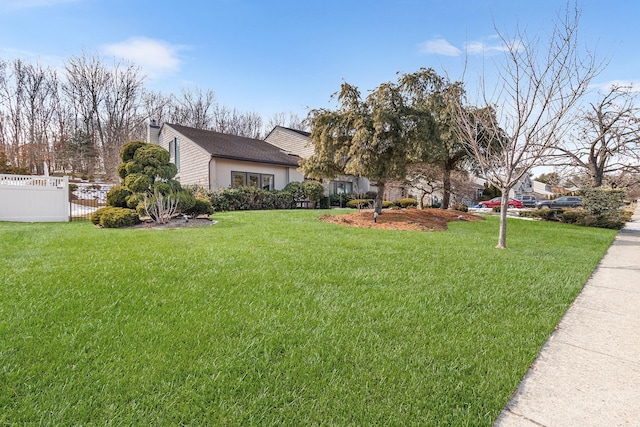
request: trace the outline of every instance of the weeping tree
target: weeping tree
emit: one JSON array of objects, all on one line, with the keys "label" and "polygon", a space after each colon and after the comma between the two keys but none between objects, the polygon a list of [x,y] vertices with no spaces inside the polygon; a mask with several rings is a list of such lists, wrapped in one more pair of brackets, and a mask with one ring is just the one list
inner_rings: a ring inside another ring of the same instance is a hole
[{"label": "weeping tree", "polygon": [[[544,38],[540,36],[530,37],[525,31],[518,29],[512,37],[496,29],[505,49],[505,56],[498,63],[498,73],[496,86],[482,88],[482,108],[471,108],[463,106],[478,103],[460,102],[456,118],[458,135],[475,158],[483,176],[502,192],[501,218],[497,248],[506,248],[506,220],[509,192],[534,166],[539,166],[567,134],[571,124],[569,117],[588,88],[590,81],[602,70],[602,65],[590,51],[581,48],[578,42],[579,11],[567,9],[563,15],[559,15],[549,36]],[[495,143],[487,145],[487,138]]]},{"label": "weeping tree", "polygon": [[[432,127],[415,127],[413,134],[414,138],[423,138],[422,142],[414,145],[421,148],[415,161],[417,167],[412,167],[406,181],[415,183],[420,181],[420,174],[426,166],[441,172],[439,176],[442,198],[441,209],[449,208],[452,192],[452,178],[454,174],[465,173],[471,169],[476,169],[476,159],[469,151],[456,130],[456,116],[464,90],[462,82],[451,82],[439,75],[432,69],[421,68],[418,72],[403,75],[399,81],[399,86],[411,115],[423,123],[430,123]],[[418,176],[412,176],[414,172],[418,172]]]},{"label": "weeping tree", "polygon": [[378,86],[363,100],[358,88],[344,82],[337,94],[338,106],[336,110],[321,109],[311,110],[308,119],[311,125],[310,139],[314,147],[314,153],[301,166],[306,175],[315,178],[331,178],[337,175],[351,175],[368,178],[377,188],[374,206],[375,212],[381,213],[385,188],[388,182],[402,180],[406,177],[407,167],[421,152],[425,151],[433,133],[433,117],[428,114],[419,114],[408,106],[406,97],[399,84],[387,82]]}]

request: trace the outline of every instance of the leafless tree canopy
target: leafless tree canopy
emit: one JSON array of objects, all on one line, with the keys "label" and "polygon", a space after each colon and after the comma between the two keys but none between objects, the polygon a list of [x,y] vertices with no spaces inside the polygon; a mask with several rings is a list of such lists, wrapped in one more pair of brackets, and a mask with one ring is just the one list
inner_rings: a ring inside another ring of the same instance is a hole
[{"label": "leafless tree canopy", "polygon": [[287,113],[282,112],[272,115],[269,119],[266,127],[267,132],[277,126],[281,126],[297,130],[308,131],[309,127],[306,120],[302,119],[296,114],[292,112]]},{"label": "leafless tree canopy", "polygon": [[[511,36],[497,29],[505,50],[504,60],[498,63],[496,90],[489,88],[489,76],[485,77],[481,100],[467,103],[486,107],[470,110],[461,108],[457,118],[460,135],[476,158],[483,176],[503,192],[502,217],[498,247],[506,248],[506,213],[509,190],[533,167],[538,165],[567,135],[571,124],[570,115],[586,92],[591,81],[602,69],[604,64],[598,61],[593,53],[581,47],[578,38],[579,9],[567,7],[565,14],[559,14],[552,31],[546,38],[541,35],[530,36],[520,28]],[[487,147],[479,142],[488,137],[493,142]]]},{"label": "leafless tree canopy", "polygon": [[[255,138],[260,138],[272,128],[263,129],[263,119],[256,112],[243,112],[223,106],[216,102],[213,90],[184,89],[178,94],[165,94],[148,90],[144,86],[145,79],[137,65],[123,62],[106,62],[98,55],[86,53],[67,59],[62,72],[20,60],[0,61],[0,149],[10,166],[32,173],[42,174],[45,170],[88,175],[102,175],[108,178],[115,176],[121,148],[127,141],[146,138],[146,124],[152,119],[160,123],[166,122]],[[299,127],[290,122],[291,127]]]},{"label": "leafless tree canopy", "polygon": [[580,169],[588,174],[591,186],[597,187],[602,185],[608,176],[612,178],[626,174],[640,173],[640,110],[635,104],[637,94],[632,87],[613,86],[605,93],[601,94],[599,100],[579,109],[574,121],[574,127],[569,137],[557,146],[551,160],[554,165]]}]

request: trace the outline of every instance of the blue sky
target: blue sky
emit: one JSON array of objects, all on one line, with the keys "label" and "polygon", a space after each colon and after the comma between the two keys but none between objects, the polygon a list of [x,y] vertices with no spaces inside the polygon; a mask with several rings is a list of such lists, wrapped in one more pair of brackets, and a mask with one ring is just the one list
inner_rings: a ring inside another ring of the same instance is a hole
[{"label": "blue sky", "polygon": [[[212,0],[197,2],[186,1],[106,0],[0,0],[0,60],[21,59],[61,68],[66,59],[86,52],[99,54],[109,60],[115,57],[136,62],[148,77],[146,87],[167,93],[190,87],[213,90],[219,103],[227,107],[260,113],[265,121],[276,112],[293,112],[304,118],[309,108],[332,106],[328,98],[346,81],[359,87],[363,93],[386,81],[395,80],[397,72],[410,73],[422,67],[432,67],[453,79],[460,78],[466,58],[468,62],[466,77],[472,86],[483,67],[490,69],[491,56],[501,54],[494,25],[502,31],[512,31],[516,23],[533,33],[548,30],[556,12],[564,7],[565,0],[298,0]],[[581,41],[610,63],[594,83],[602,86],[614,81],[640,82],[639,36],[640,2],[625,0],[581,0],[579,6],[582,10],[580,29]]]}]

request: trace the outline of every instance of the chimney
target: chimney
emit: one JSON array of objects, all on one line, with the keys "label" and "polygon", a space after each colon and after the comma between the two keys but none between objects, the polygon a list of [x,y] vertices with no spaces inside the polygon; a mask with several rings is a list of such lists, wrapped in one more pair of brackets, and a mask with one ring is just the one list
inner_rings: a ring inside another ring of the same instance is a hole
[{"label": "chimney", "polygon": [[156,120],[151,120],[148,127],[147,138],[147,142],[159,145],[160,127],[157,123]]}]

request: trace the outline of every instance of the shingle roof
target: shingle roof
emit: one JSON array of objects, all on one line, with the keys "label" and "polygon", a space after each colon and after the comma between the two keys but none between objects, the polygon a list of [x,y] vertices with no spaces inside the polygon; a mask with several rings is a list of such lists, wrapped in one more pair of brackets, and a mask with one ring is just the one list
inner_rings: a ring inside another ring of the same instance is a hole
[{"label": "shingle roof", "polygon": [[292,166],[297,167],[299,163],[300,158],[295,155],[288,154],[276,147],[262,140],[226,134],[208,130],[197,129],[180,125],[165,123],[165,125],[169,126],[211,154],[212,157],[279,165]]}]

